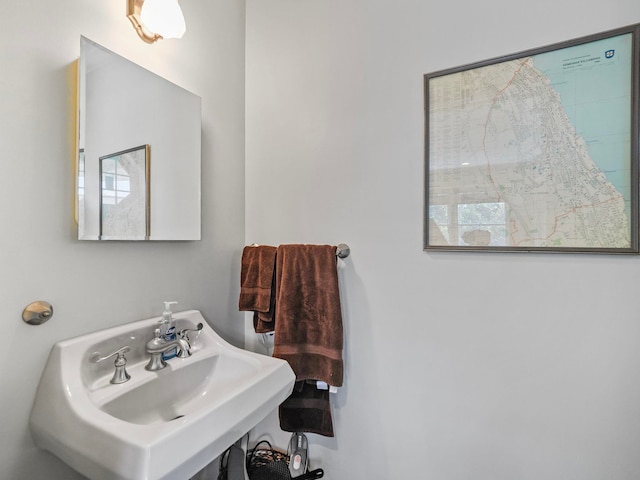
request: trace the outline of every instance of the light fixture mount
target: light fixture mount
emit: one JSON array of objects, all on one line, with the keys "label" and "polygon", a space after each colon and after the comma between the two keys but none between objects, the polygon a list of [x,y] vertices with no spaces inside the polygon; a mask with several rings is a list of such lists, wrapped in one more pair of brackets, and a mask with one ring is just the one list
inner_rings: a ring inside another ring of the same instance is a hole
[{"label": "light fixture mount", "polygon": [[142,40],[150,44],[155,42],[159,39],[163,38],[162,36],[149,30],[141,20],[140,16],[144,0],[127,0],[127,15],[137,33]]},{"label": "light fixture mount", "polygon": [[186,30],[186,26],[184,16],[180,6],[178,0],[127,0],[127,15],[141,39],[148,43],[153,43],[161,38],[167,39],[176,38],[181,38],[184,34]]}]

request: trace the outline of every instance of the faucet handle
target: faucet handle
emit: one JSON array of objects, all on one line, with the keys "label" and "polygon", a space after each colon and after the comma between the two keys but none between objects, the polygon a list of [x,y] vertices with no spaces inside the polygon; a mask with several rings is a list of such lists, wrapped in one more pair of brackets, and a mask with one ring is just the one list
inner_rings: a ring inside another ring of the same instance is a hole
[{"label": "faucet handle", "polygon": [[90,362],[95,363],[99,363],[115,355],[118,355],[116,362],[120,359],[124,359],[124,354],[129,352],[132,348],[129,346],[124,346],[110,354],[105,356],[101,356],[100,352],[93,352],[89,358]]},{"label": "faucet handle", "polygon": [[188,340],[186,341],[190,341],[188,336],[188,332],[198,332],[198,336],[196,336],[196,340],[197,339],[200,333],[203,328],[203,324],[200,322],[195,329],[191,329],[187,328],[181,329],[178,333],[179,337]]},{"label": "faucet handle", "polygon": [[[178,357],[183,358],[188,358],[191,354],[191,343],[196,341],[203,327],[203,323],[199,323],[195,329],[184,328],[178,331],[178,337],[182,340],[186,342],[186,348],[181,348],[178,353]],[[195,339],[191,340],[188,335],[189,332],[197,332]]]},{"label": "faucet handle", "polygon": [[92,363],[99,363],[113,356],[117,355],[116,359],[114,363],[115,371],[110,383],[115,384],[119,384],[124,383],[131,378],[126,369],[127,360],[124,355],[124,354],[132,350],[130,346],[124,346],[112,353],[103,357],[99,352],[92,353],[89,359]]}]

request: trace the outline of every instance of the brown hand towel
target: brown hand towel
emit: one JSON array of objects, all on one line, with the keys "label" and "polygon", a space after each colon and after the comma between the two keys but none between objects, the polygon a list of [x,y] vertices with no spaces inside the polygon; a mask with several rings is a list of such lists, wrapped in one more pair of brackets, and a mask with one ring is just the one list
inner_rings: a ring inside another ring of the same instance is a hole
[{"label": "brown hand towel", "polygon": [[341,386],[343,379],[343,363],[342,358],[343,332],[336,261],[336,247],[328,245],[282,245],[278,247],[276,262],[276,301],[274,351],[273,356],[287,360],[293,369],[298,381],[310,379],[323,381],[330,385]]},{"label": "brown hand towel", "polygon": [[272,246],[248,246],[243,249],[241,265],[241,286],[239,300],[239,311],[254,311],[253,323],[256,333],[266,333],[274,330],[273,318],[275,298],[275,263],[277,248]]}]

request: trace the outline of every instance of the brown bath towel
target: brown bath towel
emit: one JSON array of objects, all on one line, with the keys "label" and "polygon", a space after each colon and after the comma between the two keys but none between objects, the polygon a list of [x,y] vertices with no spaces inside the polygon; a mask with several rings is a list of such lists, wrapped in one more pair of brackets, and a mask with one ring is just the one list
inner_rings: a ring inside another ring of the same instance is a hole
[{"label": "brown bath towel", "polygon": [[336,261],[336,247],[325,245],[280,245],[278,249],[276,261],[276,302],[274,348],[273,356],[287,360],[296,375],[296,386],[291,396],[279,406],[280,427],[285,431],[311,432],[330,437],[334,436],[329,391],[316,389],[315,380],[320,380],[335,386],[341,386],[343,381],[343,365],[342,358],[343,334]]},{"label": "brown bath towel", "polygon": [[343,363],[342,359],[343,333],[336,260],[336,247],[328,245],[282,245],[278,247],[276,262],[276,301],[274,351],[273,356],[287,360],[296,374],[296,380],[320,380],[332,386],[341,386],[343,381]]},{"label": "brown bath towel", "polygon": [[239,311],[254,311],[253,323],[256,333],[266,333],[274,330],[273,318],[275,298],[275,263],[277,248],[272,246],[248,246],[243,249],[241,265],[241,287],[239,299]]}]

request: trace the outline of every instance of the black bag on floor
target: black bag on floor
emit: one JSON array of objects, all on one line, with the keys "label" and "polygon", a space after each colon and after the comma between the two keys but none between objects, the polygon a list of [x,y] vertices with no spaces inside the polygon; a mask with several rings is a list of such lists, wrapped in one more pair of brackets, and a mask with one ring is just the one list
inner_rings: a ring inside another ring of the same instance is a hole
[{"label": "black bag on floor", "polygon": [[247,473],[250,480],[291,480],[291,476],[289,470],[289,455],[273,448],[268,441],[263,440],[256,445],[251,452],[247,454]]}]

